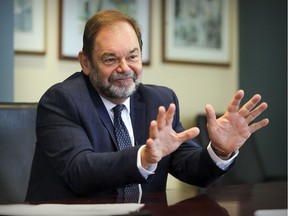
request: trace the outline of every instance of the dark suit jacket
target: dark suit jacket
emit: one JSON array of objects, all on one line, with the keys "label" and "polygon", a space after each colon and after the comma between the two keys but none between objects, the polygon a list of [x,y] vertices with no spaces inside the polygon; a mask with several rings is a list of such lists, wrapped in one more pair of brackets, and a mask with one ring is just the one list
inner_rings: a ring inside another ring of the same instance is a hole
[{"label": "dark suit jacket", "polygon": [[124,185],[132,183],[142,183],[143,192],[165,191],[168,173],[187,183],[199,186],[207,186],[224,173],[214,163],[209,156],[207,149],[202,149],[193,139],[184,143],[174,152],[160,161],[154,175],[145,180],[137,169],[136,161],[138,148],[144,144],[149,136],[150,121],[156,119],[159,106],[163,105],[167,108],[171,102],[176,104],[176,113],[173,123],[173,128],[177,133],[184,130],[179,119],[179,105],[175,93],[169,88],[157,86],[140,84],[139,88],[131,97],[131,116],[135,140],[135,147],[119,151],[117,146],[112,122],[100,97],[91,84],[89,78],[81,72],[77,72],[63,82],[55,85],[48,90],[39,101],[36,127],[37,141],[26,200],[31,201],[64,199],[84,197],[93,197],[105,194],[119,193]]}]

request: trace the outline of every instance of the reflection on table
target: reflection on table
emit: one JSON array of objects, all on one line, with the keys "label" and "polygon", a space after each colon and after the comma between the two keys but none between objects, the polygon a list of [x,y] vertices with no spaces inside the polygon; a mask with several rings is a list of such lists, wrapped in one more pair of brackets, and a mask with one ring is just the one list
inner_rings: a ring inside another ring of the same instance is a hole
[{"label": "reflection on table", "polygon": [[[257,210],[270,209],[287,209],[287,182],[273,182],[269,183],[248,184],[238,185],[215,186],[204,189],[195,190],[194,187],[182,189],[175,189],[169,190],[165,193],[143,193],[141,203],[145,204],[143,208],[140,211],[130,215],[146,216],[150,215],[157,216],[167,216],[171,215],[184,216],[206,215],[211,216],[254,216]],[[117,197],[101,197],[103,198],[83,199],[61,201],[61,203],[68,204],[93,204],[122,203]]]},{"label": "reflection on table", "polygon": [[[223,213],[222,215],[241,216],[253,216],[257,210],[280,209],[287,209],[287,182],[271,182],[269,183],[246,184],[238,185],[231,185],[212,187],[206,189],[200,190],[195,194],[195,191],[183,190],[167,191],[167,201],[172,205],[178,205],[177,200],[185,199],[179,204],[182,205],[185,201],[189,206],[190,204],[197,205],[198,208],[190,208],[186,205],[187,214],[178,214],[181,215],[221,215],[220,209],[216,209],[216,202],[221,207],[225,209],[228,214]],[[187,198],[190,192],[191,197]],[[212,212],[214,208],[216,212]],[[177,199],[174,199],[176,195]],[[213,201],[215,205],[212,205]]]}]

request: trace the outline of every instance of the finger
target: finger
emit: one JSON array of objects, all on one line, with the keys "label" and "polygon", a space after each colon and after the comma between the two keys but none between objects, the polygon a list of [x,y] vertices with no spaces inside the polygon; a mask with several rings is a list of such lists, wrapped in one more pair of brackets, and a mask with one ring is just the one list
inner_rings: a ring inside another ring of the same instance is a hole
[{"label": "finger", "polygon": [[245,116],[249,115],[250,111],[254,108],[261,99],[261,96],[258,94],[257,94],[253,96],[247,103],[243,105],[241,109],[239,110],[239,114],[244,117],[247,117]]},{"label": "finger", "polygon": [[212,127],[213,127],[217,124],[216,120],[216,116],[214,108],[209,104],[208,103],[205,107],[206,116],[207,120],[207,124],[211,126]]},{"label": "finger", "polygon": [[151,138],[148,138],[146,141],[146,148],[151,149],[153,146],[153,141],[155,141]]},{"label": "finger", "polygon": [[238,90],[234,96],[233,100],[231,102],[228,106],[227,111],[230,112],[238,112],[240,103],[244,96],[244,92],[243,90],[239,90],[239,92]]},{"label": "finger", "polygon": [[269,123],[269,119],[265,118],[266,119],[263,119],[260,121],[256,123],[254,123],[250,125],[249,124],[250,133],[253,133],[258,130],[268,125]]},{"label": "finger", "polygon": [[246,120],[248,124],[258,117],[262,112],[266,110],[268,106],[267,103],[264,102],[262,103],[251,112],[250,113],[246,118]]},{"label": "finger", "polygon": [[166,113],[166,125],[172,125],[173,120],[176,108],[175,104],[170,104],[170,105]]},{"label": "finger", "polygon": [[157,121],[157,126],[159,130],[162,130],[165,126],[166,122],[165,121],[165,111],[166,113],[165,107],[161,106],[160,106],[158,110]]},{"label": "finger", "polygon": [[152,122],[151,120],[149,131],[149,135],[151,139],[156,139],[158,136],[158,132],[159,134],[158,130],[158,126],[157,128],[158,123],[154,120]]},{"label": "finger", "polygon": [[178,137],[180,142],[181,143],[185,142],[187,140],[195,138],[200,132],[199,128],[195,127],[188,129],[182,132],[177,134]]}]

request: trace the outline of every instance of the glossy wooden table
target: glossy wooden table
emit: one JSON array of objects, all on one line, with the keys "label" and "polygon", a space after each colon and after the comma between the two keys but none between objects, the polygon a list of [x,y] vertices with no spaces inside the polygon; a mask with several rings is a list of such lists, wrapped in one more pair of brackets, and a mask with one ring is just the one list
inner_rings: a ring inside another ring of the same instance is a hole
[{"label": "glossy wooden table", "polygon": [[226,215],[235,216],[253,216],[256,210],[269,209],[287,209],[287,182],[274,182],[272,183],[265,183],[238,185],[221,186],[213,187],[204,190],[200,190],[196,193],[188,189],[186,190],[175,190],[167,191],[167,200],[168,204],[160,203],[160,195],[158,195],[159,199],[156,199],[157,195],[155,194],[147,197],[143,196],[144,202],[146,204],[142,211],[146,211],[156,216],[163,215],[173,215],[193,216],[197,215],[212,216],[222,216]]},{"label": "glossy wooden table", "polygon": [[[236,185],[211,188],[207,191],[211,198],[220,203],[227,209],[232,208],[230,209],[231,215],[247,216],[254,215],[256,210],[267,209],[287,209],[287,182],[273,182],[269,183],[262,183],[246,185]],[[235,212],[233,212],[233,207],[237,208]]]},{"label": "glossy wooden table", "polygon": [[[287,209],[287,182],[272,182],[270,183],[246,184],[240,185],[218,186],[210,187],[206,189],[201,189],[195,190],[195,188],[169,190],[165,193],[155,193],[143,194],[141,203],[146,204],[140,211],[129,215],[148,216],[199,216],[197,215],[206,216],[254,216],[255,210],[270,209]],[[80,204],[92,204],[115,203],[122,202],[113,197],[106,197],[108,198],[94,199],[69,200],[60,203]]]}]

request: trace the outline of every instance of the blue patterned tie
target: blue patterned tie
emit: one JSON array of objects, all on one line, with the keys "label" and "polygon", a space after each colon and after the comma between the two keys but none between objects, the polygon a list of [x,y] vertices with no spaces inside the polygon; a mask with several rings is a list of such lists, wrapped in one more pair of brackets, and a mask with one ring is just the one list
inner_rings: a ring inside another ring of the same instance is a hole
[{"label": "blue patterned tie", "polygon": [[[121,105],[117,105],[113,108],[114,116],[114,126],[116,137],[117,143],[119,147],[120,150],[127,148],[132,146],[129,134],[127,129],[122,119],[121,114],[121,113],[125,106],[122,103]],[[124,201],[127,202],[138,202],[139,192],[139,186],[136,184],[132,185],[126,186],[124,188]]]}]

